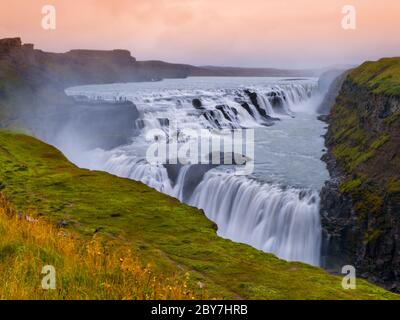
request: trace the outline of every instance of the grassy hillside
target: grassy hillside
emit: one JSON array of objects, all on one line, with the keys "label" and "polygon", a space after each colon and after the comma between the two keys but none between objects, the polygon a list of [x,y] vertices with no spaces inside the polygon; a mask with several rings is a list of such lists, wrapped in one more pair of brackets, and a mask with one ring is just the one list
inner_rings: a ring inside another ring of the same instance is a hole
[{"label": "grassy hillside", "polygon": [[400,58],[388,58],[373,62],[366,62],[351,72],[346,80],[344,89],[337,99],[331,115],[331,122],[328,142],[332,147],[332,153],[340,167],[347,176],[347,180],[342,182],[341,191],[352,195],[355,202],[355,209],[361,213],[371,212],[378,213],[382,211],[383,203],[387,200],[400,203],[400,154],[398,153],[400,144]]},{"label": "grassy hillside", "polygon": [[385,58],[378,61],[372,61],[366,62],[352,72],[349,77],[356,84],[367,87],[377,94],[384,94],[400,96],[400,58]]},{"label": "grassy hillside", "polygon": [[[216,226],[206,218],[201,211],[180,203],[174,199],[159,193],[140,183],[115,177],[106,173],[83,170],[69,163],[59,151],[33,138],[19,134],[0,131],[0,190],[20,210],[37,212],[39,216],[52,222],[67,225],[66,230],[77,232],[84,238],[90,239],[95,235],[101,235],[130,247],[143,265],[150,263],[155,273],[161,274],[167,279],[178,272],[178,278],[189,272],[192,285],[201,280],[210,295],[224,298],[267,299],[391,299],[397,296],[362,280],[358,280],[356,290],[344,290],[341,286],[341,277],[329,275],[323,270],[300,263],[289,263],[245,245],[238,244],[219,238],[216,234]],[[44,261],[32,260],[35,265]]]},{"label": "grassy hillside", "polygon": [[[149,266],[142,266],[140,261],[127,245],[112,241],[107,241],[98,237],[85,241],[78,238],[76,234],[64,231],[41,219],[32,218],[33,211],[26,214],[18,213],[7,200],[4,196],[0,194],[0,228],[1,232],[0,241],[0,299],[135,299],[200,299],[207,297],[207,293],[198,287],[195,293],[189,290],[187,276],[166,278],[163,274],[155,274]],[[54,266],[56,273],[56,290],[42,290],[41,281],[44,276],[42,268],[48,265]]]}]

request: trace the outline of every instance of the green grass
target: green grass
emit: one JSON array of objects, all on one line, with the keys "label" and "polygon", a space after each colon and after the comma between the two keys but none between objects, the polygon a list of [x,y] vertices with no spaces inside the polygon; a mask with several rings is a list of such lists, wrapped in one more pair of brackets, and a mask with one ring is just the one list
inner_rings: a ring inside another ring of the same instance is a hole
[{"label": "green grass", "polygon": [[[21,217],[32,217],[34,212],[17,212],[4,195],[0,194],[0,300],[82,300],[87,299],[106,300],[180,300],[205,299],[210,298],[205,290],[196,285],[191,285],[188,273],[179,277],[166,278],[163,273],[155,274],[149,265],[144,266],[127,244],[97,236],[89,239],[84,239],[75,232],[61,230],[44,219],[25,219]],[[54,266],[56,273],[54,290],[43,290],[41,286],[42,268],[47,265]]]},{"label": "green grass", "polygon": [[400,194],[400,180],[398,180],[395,178],[391,178],[387,183],[387,189],[390,194]]},{"label": "green grass", "polygon": [[332,152],[335,157],[347,172],[354,172],[359,166],[364,164],[370,159],[374,157],[378,150],[390,140],[391,136],[385,132],[377,136],[374,132],[370,132],[363,129],[358,116],[358,111],[350,108],[347,108],[339,103],[337,103],[334,107],[332,114],[334,120],[331,125],[332,137],[335,145]]},{"label": "green grass", "polygon": [[374,162],[386,152],[381,149],[391,140],[391,136],[388,132],[378,133],[363,129],[359,115],[360,111],[355,109],[346,107],[338,102],[334,107],[332,114],[331,130],[333,143],[332,152],[337,162],[346,174],[346,178],[339,186],[341,192],[352,196],[354,207],[361,217],[364,214],[381,212],[384,198],[386,193],[385,184],[377,183],[374,179],[381,170],[375,165],[370,165]]},{"label": "green grass", "polygon": [[351,179],[341,183],[340,186],[340,191],[343,193],[351,193],[355,190],[361,186],[362,182],[363,181],[359,178],[355,178],[357,179]]},{"label": "green grass", "polygon": [[377,94],[385,94],[398,96],[400,93],[400,58],[396,57],[397,58],[385,58],[375,62],[369,61],[364,63],[349,74],[349,78],[354,82],[360,85],[367,87]]},{"label": "green grass", "polygon": [[[344,290],[341,286],[342,277],[327,274],[324,270],[300,263],[289,263],[245,245],[219,238],[216,233],[216,226],[205,217],[202,211],[180,203],[175,199],[159,193],[140,183],[126,179],[119,178],[105,173],[80,169],[72,164],[57,150],[33,138],[20,134],[0,131],[0,191],[6,194],[15,206],[22,210],[35,209],[47,219],[55,223],[61,220],[67,220],[70,228],[84,235],[90,236],[98,232],[128,244],[136,251],[144,263],[152,263],[156,272],[161,272],[167,276],[179,271],[183,273],[190,272],[192,281],[203,281],[211,296],[220,296],[225,298],[264,299],[391,299],[397,296],[363,280],[357,280],[357,290]],[[5,248],[2,254],[8,254],[10,248]]]}]

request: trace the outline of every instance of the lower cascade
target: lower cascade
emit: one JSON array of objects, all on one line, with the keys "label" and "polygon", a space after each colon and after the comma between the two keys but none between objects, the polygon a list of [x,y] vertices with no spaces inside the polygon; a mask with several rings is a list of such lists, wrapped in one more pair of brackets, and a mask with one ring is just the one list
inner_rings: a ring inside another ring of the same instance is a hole
[{"label": "lower cascade", "polygon": [[159,191],[175,197],[181,201],[198,208],[203,209],[207,217],[218,225],[218,234],[222,237],[250,245],[258,249],[274,254],[283,259],[290,261],[300,261],[314,265],[320,265],[321,229],[319,211],[319,192],[290,188],[285,190],[278,186],[266,183],[263,184],[243,176],[236,176],[232,173],[214,170],[208,171],[189,197],[184,197],[184,189],[190,181],[190,164],[181,168],[175,184],[171,183],[166,169],[161,166],[152,166],[142,161],[136,162],[121,156],[117,156],[111,152],[103,167],[97,168],[119,176],[142,182]]},{"label": "lower cascade", "polygon": [[218,225],[218,232],[220,236],[250,245],[266,252],[274,253],[279,257],[289,261],[302,261],[314,265],[319,265],[321,236],[321,230],[319,212],[319,195],[315,192],[309,192],[292,189],[284,190],[276,186],[267,184],[262,185],[256,181],[226,173],[209,172],[205,176],[203,181],[199,184],[189,202],[193,206],[203,209],[207,216]]}]

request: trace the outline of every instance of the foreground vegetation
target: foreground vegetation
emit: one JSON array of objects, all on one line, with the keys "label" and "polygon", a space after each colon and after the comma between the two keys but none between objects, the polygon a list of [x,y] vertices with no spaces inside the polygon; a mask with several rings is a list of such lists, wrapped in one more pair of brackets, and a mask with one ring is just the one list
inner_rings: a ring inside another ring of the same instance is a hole
[{"label": "foreground vegetation", "polygon": [[[391,299],[397,296],[365,281],[357,280],[357,290],[344,290],[341,285],[342,278],[327,274],[324,270],[300,263],[289,263],[250,247],[219,238],[216,233],[216,226],[206,218],[201,211],[180,203],[175,199],[159,193],[138,182],[115,177],[106,173],[80,169],[68,162],[59,151],[31,137],[15,133],[0,131],[0,189],[17,208],[23,212],[34,211],[39,219],[44,219],[64,227],[63,234],[76,233],[88,243],[95,237],[104,237],[129,248],[140,263],[131,266],[151,264],[154,275],[162,275],[158,289],[149,294],[169,298],[164,289],[171,279],[177,279],[175,297],[179,298],[186,294],[184,290],[186,274],[190,275],[188,287],[197,289],[200,281],[211,297],[243,299]],[[2,236],[15,230],[18,241],[14,242],[11,236],[3,236],[0,259],[2,273],[0,287],[10,289],[3,289],[3,297],[23,296],[28,287],[37,289],[42,263],[53,263],[66,272],[61,287],[65,291],[53,294],[55,298],[132,298],[143,297],[147,289],[140,284],[138,289],[131,283],[124,289],[124,276],[121,272],[118,260],[121,256],[121,250],[105,249],[109,254],[109,263],[113,265],[111,274],[101,270],[97,273],[93,268],[97,260],[89,263],[88,268],[76,274],[72,266],[76,263],[83,263],[94,258],[83,246],[72,245],[67,254],[57,231],[40,232],[41,237],[29,236],[26,240],[24,228],[37,226],[16,220],[2,218]],[[107,289],[111,280],[121,284],[121,291],[109,293]],[[43,293],[33,290],[28,298],[43,298]],[[83,282],[88,293],[78,291]],[[198,298],[202,293],[194,290],[192,295]],[[75,261],[84,250],[82,262]],[[105,286],[95,294],[101,283]],[[139,267],[139,275],[146,270]],[[67,238],[67,244],[75,241]],[[6,267],[11,264],[17,269]],[[24,279],[20,284],[17,279]]]},{"label": "foreground vegetation", "polygon": [[[200,287],[196,292],[189,291],[187,277],[175,277],[167,278],[163,275],[153,273],[150,266],[142,266],[139,260],[129,247],[115,241],[108,241],[97,237],[84,241],[77,238],[75,234],[57,228],[44,220],[33,218],[34,212],[27,214],[18,213],[10,204],[4,196],[0,193],[0,299],[138,299],[142,300],[153,299],[201,299],[209,297]],[[41,282],[45,274],[41,274],[43,266],[54,266],[56,273],[55,289],[42,289]]]}]

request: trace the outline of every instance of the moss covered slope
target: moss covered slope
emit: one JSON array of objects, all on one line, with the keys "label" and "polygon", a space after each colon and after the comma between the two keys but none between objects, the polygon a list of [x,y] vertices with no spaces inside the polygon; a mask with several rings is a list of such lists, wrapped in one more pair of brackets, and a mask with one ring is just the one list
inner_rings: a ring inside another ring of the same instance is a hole
[{"label": "moss covered slope", "polygon": [[[32,219],[32,212],[18,212],[0,192],[0,300],[61,300],[105,299],[112,300],[164,300],[201,299],[208,298],[207,292],[200,288],[190,286],[188,276],[167,278],[161,273],[154,273],[149,266],[142,266],[141,262],[127,245],[101,237],[96,237],[92,239],[83,239],[75,232],[65,231],[58,228],[44,219]],[[44,290],[40,288],[42,273],[42,268],[47,265],[54,266],[56,273],[55,290]]]},{"label": "moss covered slope", "polygon": [[356,69],[350,74],[349,79],[358,85],[366,87],[376,94],[383,94],[400,96],[400,58],[385,58],[378,61],[370,61],[366,62]]},{"label": "moss covered slope", "polygon": [[[331,157],[336,165],[328,161],[332,173],[339,176],[339,192],[344,196],[340,199],[328,199],[336,192],[323,192],[323,210],[330,219],[326,224],[328,228],[335,229],[332,235],[340,237],[339,250],[347,254],[348,260],[353,262],[363,274],[395,291],[400,292],[400,241],[399,237],[400,231],[400,58],[387,58],[374,62],[367,62],[352,71],[345,81],[330,115],[327,143]],[[347,199],[351,199],[350,205],[346,205]],[[332,206],[327,204],[336,203]]]},{"label": "moss covered slope", "polygon": [[344,290],[341,286],[341,277],[329,275],[323,270],[300,263],[289,263],[245,245],[238,244],[219,238],[216,234],[215,225],[206,218],[201,211],[182,204],[174,199],[159,193],[140,183],[125,179],[118,178],[108,174],[80,169],[67,161],[59,151],[33,138],[24,135],[0,131],[0,188],[19,209],[35,208],[45,217],[55,223],[61,221],[68,222],[68,227],[88,236],[100,232],[125,242],[134,248],[144,262],[151,262],[157,271],[162,271],[165,275],[190,271],[192,280],[204,282],[211,295],[232,298],[271,299],[379,299],[397,298],[397,296],[359,279],[357,290]]},{"label": "moss covered slope", "polygon": [[372,62],[367,62],[351,72],[344,84],[341,92],[332,111],[328,139],[328,143],[335,159],[347,179],[343,181],[340,188],[343,193],[351,194],[355,203],[355,210],[361,213],[381,213],[385,201],[399,202],[400,174],[400,58],[390,58]]}]

